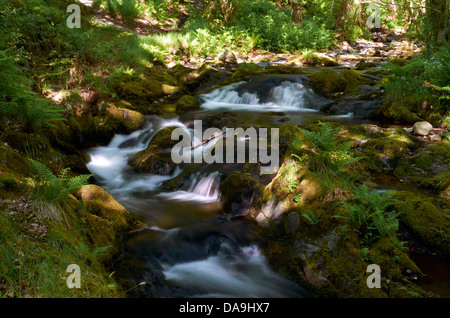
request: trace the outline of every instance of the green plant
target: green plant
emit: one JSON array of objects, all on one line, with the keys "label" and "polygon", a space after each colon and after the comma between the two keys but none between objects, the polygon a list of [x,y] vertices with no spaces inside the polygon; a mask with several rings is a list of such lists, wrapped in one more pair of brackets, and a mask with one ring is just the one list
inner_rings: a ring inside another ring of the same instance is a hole
[{"label": "green plant", "polygon": [[301,202],[302,198],[302,194],[300,193],[293,196],[293,198],[294,202],[298,203]]},{"label": "green plant", "polygon": [[393,191],[387,191],[383,193],[376,191],[369,192],[366,184],[356,189],[356,193],[350,202],[340,202],[347,212],[347,216],[335,216],[333,217],[346,219],[352,227],[354,231],[360,235],[361,244],[370,244],[379,238],[384,236],[388,236],[394,238],[399,225],[398,218],[399,213],[394,210],[389,210],[394,204],[399,202],[392,198]]},{"label": "green plant", "polygon": [[287,179],[288,185],[287,187],[282,189],[284,191],[288,191],[286,192],[291,193],[293,190],[298,188],[298,183],[295,179],[291,174],[286,174],[285,178]]},{"label": "green plant", "polygon": [[366,262],[371,262],[372,260],[372,258],[369,253],[369,249],[366,247],[367,248],[362,248],[360,251],[362,255],[362,260]]},{"label": "green plant", "polygon": [[52,121],[65,120],[62,116],[63,109],[51,105],[48,100],[37,97],[35,93],[30,88],[32,81],[24,76],[22,70],[18,65],[14,56],[11,49],[0,50],[0,112],[9,118],[18,118],[24,121],[27,130],[31,131],[33,127],[38,126],[44,128],[48,128],[53,126]]},{"label": "green plant", "polygon": [[316,225],[321,221],[321,217],[323,213],[320,213],[317,215],[313,212],[309,210],[307,210],[306,213],[302,213],[302,216],[306,219],[308,220],[310,225]]},{"label": "green plant", "polygon": [[[340,127],[333,127],[331,124],[319,122],[319,129],[317,132],[304,129],[298,127],[300,134],[296,135],[297,140],[294,144],[294,148],[299,152],[304,153],[301,157],[298,155],[294,155],[303,165],[307,159],[311,170],[324,184],[324,192],[327,197],[327,201],[339,198],[344,199],[348,194],[354,190],[354,177],[348,174],[349,168],[356,162],[362,159],[362,157],[354,157],[351,149],[353,144],[351,141],[345,142],[338,142]],[[299,148],[301,138],[306,141],[309,147]]]},{"label": "green plant", "polygon": [[38,216],[42,217],[46,217],[50,219],[60,221],[64,215],[60,206],[60,204],[64,204],[70,194],[87,184],[88,180],[92,175],[81,175],[73,177],[68,177],[69,169],[65,169],[57,176],[44,164],[38,161],[31,159],[29,159],[30,168],[34,175],[33,179],[34,189],[32,193],[33,203],[33,208]]}]

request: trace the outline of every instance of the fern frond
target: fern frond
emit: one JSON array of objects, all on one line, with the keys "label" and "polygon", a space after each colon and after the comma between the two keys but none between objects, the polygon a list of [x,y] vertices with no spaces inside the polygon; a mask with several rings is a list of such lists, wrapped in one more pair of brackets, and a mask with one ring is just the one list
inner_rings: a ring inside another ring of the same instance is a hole
[{"label": "fern frond", "polygon": [[28,160],[30,165],[30,167],[35,176],[35,179],[39,182],[48,182],[56,180],[57,178],[51,170],[44,164],[38,161],[29,158]]}]

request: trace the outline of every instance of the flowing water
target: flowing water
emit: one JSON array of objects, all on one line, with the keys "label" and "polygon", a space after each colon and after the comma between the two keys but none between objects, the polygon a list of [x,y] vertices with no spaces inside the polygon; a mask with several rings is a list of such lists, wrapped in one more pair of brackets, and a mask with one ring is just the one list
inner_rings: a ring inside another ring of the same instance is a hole
[{"label": "flowing water", "polygon": [[[329,117],[317,110],[328,101],[316,95],[304,85],[304,78],[274,76],[261,78],[254,82],[237,83],[201,96],[203,102],[201,110],[178,118],[165,119],[149,115],[146,128],[128,135],[116,135],[109,145],[90,150],[91,160],[87,166],[102,186],[130,211],[142,216],[148,226],[146,230],[132,235],[125,244],[125,256],[119,265],[118,274],[135,285],[144,282],[150,282],[144,292],[147,296],[170,297],[308,297],[307,293],[299,286],[287,280],[273,271],[260,251],[257,238],[252,236],[252,223],[243,216],[230,217],[221,215],[218,203],[218,188],[224,167],[213,164],[190,175],[189,180],[177,191],[169,192],[163,188],[164,182],[177,176],[183,171],[179,167],[170,175],[135,174],[126,163],[129,156],[146,148],[157,131],[164,127],[175,126],[184,129],[192,135],[192,128],[189,123],[193,116],[200,114],[212,114],[227,111],[236,112],[249,123],[272,124],[280,118],[266,113],[275,111],[294,123],[303,123]],[[352,115],[332,117],[345,122],[354,122]],[[196,151],[205,151],[212,143],[199,146]],[[193,139],[193,147],[201,141]]]}]

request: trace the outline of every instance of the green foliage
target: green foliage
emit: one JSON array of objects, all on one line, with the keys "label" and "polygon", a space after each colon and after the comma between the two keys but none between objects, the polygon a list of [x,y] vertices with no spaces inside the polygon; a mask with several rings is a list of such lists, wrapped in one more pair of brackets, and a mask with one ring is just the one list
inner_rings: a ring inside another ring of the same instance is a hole
[{"label": "green foliage", "polygon": [[[89,246],[76,236],[75,230],[73,231],[66,229],[61,233],[49,230],[43,244],[44,239],[31,236],[26,228],[27,221],[23,219],[17,219],[8,214],[8,210],[0,210],[0,263],[0,298],[24,298],[28,297],[35,298],[106,297],[117,297],[120,292],[111,276],[98,262],[98,258],[105,251],[104,247],[95,247]],[[77,263],[82,269],[84,279],[80,289],[69,289],[66,284],[67,272],[67,265]],[[70,232],[70,240],[65,239],[66,232]]]},{"label": "green foliage", "polygon": [[340,127],[333,127],[327,123],[319,122],[320,126],[320,130],[317,132],[310,131],[300,128],[298,129],[308,141],[312,143],[313,147],[312,150],[304,150],[311,160],[311,168],[315,171],[331,171],[337,174],[342,172],[354,163],[360,160],[361,158],[352,156],[351,148],[353,143],[351,141],[339,143],[337,140],[339,136]]},{"label": "green foliage", "polygon": [[[298,152],[302,152],[303,156],[293,155],[303,164],[308,161],[309,167],[316,177],[321,180],[324,187],[323,192],[325,196],[325,201],[331,201],[335,199],[343,199],[353,191],[355,178],[348,172],[354,163],[362,159],[362,157],[354,157],[352,151],[352,142],[338,142],[340,127],[333,127],[331,124],[319,122],[320,127],[317,132],[299,128],[300,134],[296,135],[297,140],[294,145]],[[311,148],[298,148],[300,139],[306,140]]]},{"label": "green foliage", "polygon": [[32,197],[35,203],[34,208],[39,216],[46,216],[52,219],[59,220],[61,219],[60,210],[57,205],[65,203],[69,195],[88,183],[88,179],[93,175],[81,175],[73,177],[68,177],[69,168],[64,169],[57,177],[46,165],[32,159],[29,159],[30,167],[34,175],[33,181],[34,185],[34,189],[32,193]]},{"label": "green foliage", "polygon": [[35,93],[30,90],[31,80],[24,76],[21,67],[16,63],[16,59],[12,53],[12,48],[8,49],[0,50],[0,112],[9,118],[18,118],[23,120],[28,127],[39,126],[45,128],[53,126],[51,122],[58,120],[63,120],[62,114],[63,110],[50,104],[48,100],[37,97]]},{"label": "green foliage", "polygon": [[352,227],[354,231],[360,235],[360,240],[361,244],[371,244],[379,238],[387,235],[394,239],[399,224],[397,218],[399,214],[393,210],[388,210],[399,201],[392,198],[393,191],[387,191],[383,193],[376,191],[369,192],[367,186],[363,185],[357,189],[353,198],[348,202],[341,202],[342,206],[347,210],[347,216],[336,216],[334,217],[346,219]]},{"label": "green foliage", "polygon": [[433,51],[429,50],[420,55],[413,58],[410,63],[403,66],[399,66],[390,64],[386,66],[390,74],[387,82],[381,84],[385,91],[385,97],[395,101],[407,102],[407,97],[416,96],[419,105],[423,101],[427,100],[436,106],[438,110],[446,111],[448,108],[448,98],[449,94],[448,83],[450,83],[450,44],[442,46],[439,50]]},{"label": "green foliage", "polygon": [[303,217],[308,220],[309,224],[315,226],[313,225],[317,225],[321,220],[321,217],[323,213],[321,213],[317,215],[313,212],[309,210],[306,211],[308,212],[302,214]]}]

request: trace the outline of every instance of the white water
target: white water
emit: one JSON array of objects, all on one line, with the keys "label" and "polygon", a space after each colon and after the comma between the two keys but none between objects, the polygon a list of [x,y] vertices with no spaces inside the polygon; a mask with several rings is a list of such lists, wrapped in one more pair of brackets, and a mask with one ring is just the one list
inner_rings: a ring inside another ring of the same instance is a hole
[{"label": "white water", "polygon": [[159,196],[170,200],[187,201],[197,201],[201,203],[206,203],[217,202],[219,193],[219,189],[220,173],[216,171],[206,176],[199,176],[199,173],[194,174],[187,191],[181,190],[168,193],[160,193]]},{"label": "white water", "polygon": [[224,255],[211,256],[206,259],[197,261],[182,263],[166,268],[163,272],[167,280],[175,283],[185,288],[191,288],[202,291],[193,297],[242,297],[242,294],[252,298],[265,297],[277,298],[290,297],[298,297],[302,294],[300,290],[295,291],[294,286],[288,281],[270,269],[265,258],[256,246],[240,248],[240,254],[234,256]]},{"label": "white water", "polygon": [[270,97],[270,101],[264,103],[260,102],[260,99],[256,93],[252,93],[246,92],[240,95],[235,88],[247,82],[239,82],[226,87],[215,90],[210,93],[201,96],[204,101],[202,108],[206,110],[219,109],[225,108],[229,110],[235,110],[256,111],[260,112],[267,111],[305,111],[318,112],[318,110],[308,107],[306,102],[307,98],[315,95],[313,91],[302,84],[297,82],[287,81],[283,81],[280,86],[273,87],[269,93]]}]

